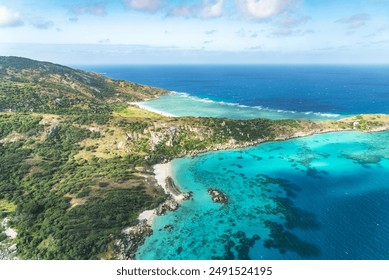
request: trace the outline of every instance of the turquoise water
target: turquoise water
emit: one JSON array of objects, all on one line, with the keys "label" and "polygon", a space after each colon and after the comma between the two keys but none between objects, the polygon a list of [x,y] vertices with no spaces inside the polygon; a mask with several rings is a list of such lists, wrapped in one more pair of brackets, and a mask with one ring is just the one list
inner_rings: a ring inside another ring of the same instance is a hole
[{"label": "turquoise water", "polygon": [[116,79],[122,79],[163,88],[172,91],[184,93],[171,96],[165,96],[160,99],[144,103],[152,108],[174,114],[178,116],[202,116],[225,117],[241,119],[250,118],[259,118],[282,119],[286,118],[319,120],[336,119],[345,116],[366,113],[389,113],[389,66],[343,65],[192,65],[108,66],[88,66],[80,67],[86,70],[98,72]]},{"label": "turquoise water", "polygon": [[[260,108],[267,108],[271,111],[299,112],[303,114],[310,112],[331,114],[350,115],[365,113],[389,113],[389,65],[383,65],[292,65],[190,65],[110,66],[85,66],[80,68],[98,72],[116,79],[122,79],[164,88],[171,91],[188,93],[190,97],[197,97],[204,101],[211,101],[248,106],[250,111]],[[211,117],[215,112],[208,109],[208,113]],[[308,118],[314,117],[313,113],[304,116]],[[190,103],[189,97],[185,100]],[[190,108],[181,103],[180,105]]]},{"label": "turquoise water", "polygon": [[[179,210],[155,219],[153,226],[154,233],[137,252],[139,259],[309,259],[389,259],[389,153],[388,149],[389,132],[366,134],[354,132],[344,132],[320,135],[280,142],[269,143],[246,149],[206,153],[193,158],[178,159],[173,162],[174,178],[184,191],[194,191],[193,200],[184,202]],[[116,79],[122,79],[164,88],[178,93],[143,103],[152,108],[180,116],[205,116],[241,119],[253,118],[329,120],[362,113],[389,113],[389,66],[287,65],[250,66],[238,65],[210,65],[182,66],[91,66],[83,69],[99,72]],[[229,201],[227,205],[213,203],[207,192],[207,188],[217,188],[226,193]]]},{"label": "turquoise water", "polygon": [[[181,208],[164,216],[156,218],[153,225],[154,234],[148,238],[138,252],[138,259],[335,259],[389,259],[389,145],[389,132],[373,133],[344,132],[318,135],[285,141],[267,143],[244,149],[205,153],[193,158],[177,159],[173,161],[174,178],[183,191],[193,191],[193,199],[182,203]],[[224,205],[212,202],[211,198],[207,193],[207,188],[216,188],[228,195],[228,203]],[[172,230],[165,229],[165,225],[172,225]]]},{"label": "turquoise water", "polygon": [[153,109],[179,116],[219,117],[223,117],[235,119],[268,118],[266,119],[299,119],[322,120],[335,120],[347,116],[338,114],[330,113],[313,112],[313,111],[302,112],[287,110],[275,109],[259,106],[254,106],[242,105],[238,103],[234,103],[221,101],[216,101],[206,98],[201,98],[184,93],[176,93],[163,96],[157,99],[140,103]]}]

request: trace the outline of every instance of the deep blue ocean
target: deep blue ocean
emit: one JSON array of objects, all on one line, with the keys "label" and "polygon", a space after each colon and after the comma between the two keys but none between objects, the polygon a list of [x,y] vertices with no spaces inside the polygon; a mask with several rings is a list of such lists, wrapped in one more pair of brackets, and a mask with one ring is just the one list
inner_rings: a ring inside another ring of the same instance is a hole
[{"label": "deep blue ocean", "polygon": [[[182,203],[178,210],[155,218],[153,224],[153,234],[138,251],[137,259],[384,259],[389,260],[389,132],[372,133],[352,132],[342,132],[310,136],[286,141],[266,143],[243,149],[205,153],[192,158],[181,158],[173,161],[173,178],[182,190],[193,192],[193,199]],[[151,108],[180,116],[189,115],[240,118],[265,117],[276,119],[281,118],[336,119],[344,116],[363,113],[389,113],[389,67],[385,66],[167,66],[94,66],[80,68],[113,77],[168,89],[179,93],[142,103]],[[207,192],[208,188],[217,188],[228,196],[228,203],[224,205],[213,202]]]},{"label": "deep blue ocean", "polygon": [[[253,111],[267,109],[275,113],[294,112],[286,116],[296,118],[293,114],[300,113],[306,113],[307,118],[312,117],[312,113],[336,114],[345,115],[365,113],[389,113],[389,66],[306,66],[302,65],[252,66],[226,65],[228,66],[82,66],[78,68],[100,73],[115,79],[127,80],[158,87],[185,94],[184,96],[178,96],[178,100],[169,98],[148,104],[158,109],[164,110],[174,103],[185,104],[185,100],[190,101],[191,114],[196,116],[196,104],[198,107],[211,106],[209,101],[223,102],[211,107],[206,111],[197,114],[202,116],[210,114],[214,115],[225,107],[231,118],[231,110],[238,109],[243,111],[240,116],[250,114],[257,117]],[[172,113],[178,115],[189,115],[187,108],[180,110],[178,105],[177,111],[173,109]],[[226,106],[225,102],[229,105],[244,105],[240,107]],[[226,113],[220,115],[225,117]]]}]

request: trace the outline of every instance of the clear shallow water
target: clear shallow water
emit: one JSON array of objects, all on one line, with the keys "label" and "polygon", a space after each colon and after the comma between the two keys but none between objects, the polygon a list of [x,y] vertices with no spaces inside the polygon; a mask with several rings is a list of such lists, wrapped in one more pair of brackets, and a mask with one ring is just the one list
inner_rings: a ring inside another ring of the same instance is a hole
[{"label": "clear shallow water", "polygon": [[185,93],[175,93],[171,95],[166,95],[154,100],[143,102],[141,104],[153,109],[164,112],[167,112],[176,116],[221,117],[236,119],[249,119],[256,118],[279,119],[299,119],[322,120],[335,120],[346,116],[344,115],[329,113],[311,112],[301,112],[267,108],[259,106],[252,106],[242,105],[238,103],[232,103],[221,101],[215,101],[205,98],[201,98],[189,95]]},{"label": "clear shallow water", "polygon": [[[355,132],[325,134],[279,142],[268,143],[245,149],[207,153],[193,158],[175,159],[174,164],[174,178],[184,191],[193,191],[193,200],[183,203],[181,208],[162,217],[157,217],[153,225],[154,233],[139,250],[138,259],[210,259],[214,258],[257,259],[389,259],[389,188],[387,179],[389,175],[389,132],[367,134]],[[216,188],[225,193],[229,200],[227,205],[214,203],[206,192],[209,187]],[[167,225],[172,225],[174,230],[163,229]]]},{"label": "clear shallow water", "polygon": [[[194,158],[178,159],[174,161],[174,177],[184,191],[193,191],[195,199],[183,203],[179,210],[157,218],[153,225],[154,233],[139,250],[138,259],[209,259],[213,258],[292,259],[389,259],[389,187],[388,183],[389,167],[389,132],[369,134],[348,132],[319,135],[287,141],[263,144],[256,147],[239,150],[207,153]],[[186,93],[163,97],[145,104],[156,109],[179,115],[218,116],[237,118],[265,117],[274,119],[283,118],[330,119],[352,114],[371,113],[389,113],[389,66],[230,66],[94,66],[80,68],[101,73],[116,79],[123,79]],[[214,204],[207,193],[209,187],[217,188],[228,194],[229,205]],[[165,225],[173,225],[173,230],[164,229]]]},{"label": "clear shallow water", "polygon": [[[389,113],[389,66],[305,66],[301,65],[251,66],[225,66],[84,66],[79,68],[91,71],[95,71],[116,79],[123,79],[154,86],[165,88],[172,91],[187,93],[188,95],[163,98],[147,104],[155,109],[162,110],[169,109],[169,113],[180,115],[219,116],[241,118],[261,117],[282,118],[299,118],[316,119],[337,118],[327,114],[348,115],[366,113]],[[168,106],[177,103],[181,106]],[[211,104],[210,100],[220,102]],[[248,107],[240,107],[236,105],[243,105]],[[324,113],[324,115],[313,113]]]}]

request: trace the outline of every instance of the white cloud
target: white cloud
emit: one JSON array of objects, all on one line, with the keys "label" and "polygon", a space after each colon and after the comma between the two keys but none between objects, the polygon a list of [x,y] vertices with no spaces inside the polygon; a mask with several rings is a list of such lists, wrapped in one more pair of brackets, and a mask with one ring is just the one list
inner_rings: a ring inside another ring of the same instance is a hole
[{"label": "white cloud", "polygon": [[285,37],[299,34],[301,32],[300,30],[286,29],[279,29],[274,31],[268,36],[271,37]]},{"label": "white cloud", "polygon": [[136,10],[150,12],[154,12],[156,11],[163,6],[160,0],[124,0],[124,3],[130,8]]},{"label": "white cloud", "polygon": [[253,19],[257,19],[261,20],[268,19],[272,17],[280,14],[285,11],[297,2],[294,0],[235,0],[237,6],[240,11],[246,16]]},{"label": "white cloud", "polygon": [[0,6],[0,28],[13,27],[15,27],[23,25],[24,23],[22,19],[20,14],[18,12],[14,12],[3,6]]},{"label": "white cloud", "polygon": [[264,47],[261,45],[255,45],[257,46],[250,47],[249,50],[257,51],[262,49]]},{"label": "white cloud", "polygon": [[97,42],[100,44],[106,44],[110,43],[110,39],[108,38],[104,38],[106,39],[102,39]]},{"label": "white cloud", "polygon": [[185,5],[174,7],[168,12],[167,16],[181,17],[185,17],[189,18],[189,17],[206,19],[215,18],[222,16],[223,10],[224,0],[203,0],[201,4],[189,5]]},{"label": "white cloud", "polygon": [[236,33],[239,37],[244,38],[255,38],[259,36],[258,32],[251,30],[246,30],[242,28],[238,30],[237,29]]},{"label": "white cloud", "polygon": [[276,23],[278,25],[286,28],[290,28],[298,26],[304,24],[312,18],[308,16],[298,16],[289,14],[279,19]]},{"label": "white cloud", "polygon": [[218,17],[222,15],[223,9],[224,0],[217,0],[213,3],[209,3],[211,2],[208,0],[204,0],[203,2],[203,6],[201,12],[201,17],[204,18],[213,18]]},{"label": "white cloud", "polygon": [[208,35],[212,35],[218,32],[216,31],[218,30],[213,29],[211,30],[209,30],[205,31],[205,34]]},{"label": "white cloud", "polygon": [[370,16],[368,14],[364,13],[360,14],[356,14],[349,17],[346,17],[338,20],[337,22],[342,23],[347,25],[349,29],[356,29],[361,27],[365,25],[368,20],[370,20]]},{"label": "white cloud", "polygon": [[304,36],[306,35],[313,34],[316,32],[312,29],[308,29],[304,30],[287,28],[282,28],[284,29],[279,29],[275,30],[269,34],[269,37],[280,37],[299,36]]},{"label": "white cloud", "polygon": [[35,20],[31,23],[35,28],[45,30],[49,29],[54,27],[54,22],[50,20],[49,21],[41,20],[43,19],[39,19]]},{"label": "white cloud", "polygon": [[193,14],[192,7],[186,6],[178,6],[173,8],[168,12],[167,16],[180,17],[189,17],[193,16]]},{"label": "white cloud", "polygon": [[105,16],[106,14],[106,8],[104,3],[96,3],[98,4],[83,5],[72,7],[70,10],[71,13],[79,16],[80,15],[88,14],[98,16]]}]

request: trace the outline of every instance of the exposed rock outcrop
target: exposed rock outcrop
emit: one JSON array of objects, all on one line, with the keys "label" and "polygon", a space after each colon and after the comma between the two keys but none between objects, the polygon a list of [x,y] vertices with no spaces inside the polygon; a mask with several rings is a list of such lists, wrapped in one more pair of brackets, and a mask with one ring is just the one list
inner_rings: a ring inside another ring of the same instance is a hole
[{"label": "exposed rock outcrop", "polygon": [[152,235],[153,231],[144,219],[137,225],[129,228],[123,231],[124,237],[115,243],[116,249],[116,258],[122,260],[135,260],[135,255],[139,247],[143,244],[145,240],[148,236]]},{"label": "exposed rock outcrop", "polygon": [[174,181],[171,177],[167,177],[165,180],[165,184],[167,189],[169,193],[173,194],[175,196],[180,195],[178,194],[182,194],[181,193],[176,185]]},{"label": "exposed rock outcrop", "polygon": [[183,193],[182,196],[182,200],[188,200],[192,198],[193,196],[193,192],[189,191],[191,192]]},{"label": "exposed rock outcrop", "polygon": [[217,203],[226,204],[228,201],[227,195],[222,192],[221,191],[217,189],[210,188],[208,189],[208,193],[212,198],[213,202]]},{"label": "exposed rock outcrop", "polygon": [[175,199],[170,199],[168,200],[162,204],[155,210],[155,214],[160,216],[165,214],[168,211],[174,211],[178,209],[180,205],[179,204]]}]

